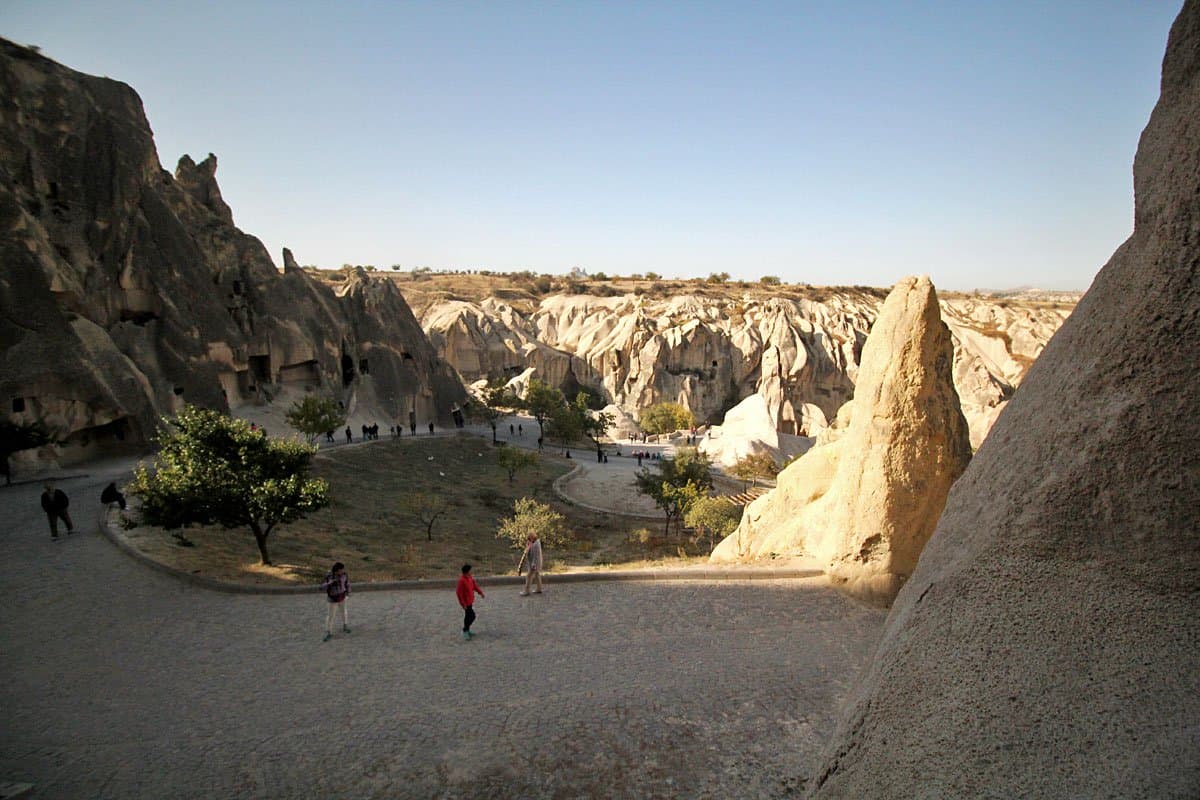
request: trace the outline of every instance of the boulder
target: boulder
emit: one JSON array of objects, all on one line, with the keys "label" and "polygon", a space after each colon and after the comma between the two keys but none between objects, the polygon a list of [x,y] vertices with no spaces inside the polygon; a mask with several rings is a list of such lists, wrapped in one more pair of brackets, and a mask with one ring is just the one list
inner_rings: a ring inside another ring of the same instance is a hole
[{"label": "boulder", "polygon": [[1134,164],[1135,227],[1028,374],[951,494],[933,537],[890,612],[880,646],[849,698],[844,716],[810,782],[811,796],[822,799],[872,797],[1200,797],[1200,438],[1200,202],[1200,2],[1187,0],[1172,28],[1163,65],[1160,98],[1141,137]]},{"label": "boulder", "polygon": [[712,553],[714,562],[776,556],[809,556],[826,565],[832,579],[849,592],[874,601],[888,603],[911,573],[941,511],[951,485],[970,460],[969,434],[952,382],[952,344],[947,326],[941,322],[936,293],[927,277],[901,279],[889,295],[865,345],[853,409],[838,413],[848,424],[840,438],[830,436],[779,474],[776,489],[749,505],[737,530]]}]

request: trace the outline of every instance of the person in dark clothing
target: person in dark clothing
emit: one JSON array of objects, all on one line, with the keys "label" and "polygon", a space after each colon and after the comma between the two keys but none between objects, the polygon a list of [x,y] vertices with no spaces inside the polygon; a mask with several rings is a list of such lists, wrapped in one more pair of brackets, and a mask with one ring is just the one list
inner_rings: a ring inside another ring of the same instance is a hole
[{"label": "person in dark clothing", "polygon": [[51,533],[52,539],[58,540],[58,531],[57,522],[61,518],[67,525],[67,533],[71,535],[74,531],[73,523],[68,512],[69,499],[63,491],[55,489],[52,483],[46,483],[44,487],[45,490],[41,496],[41,504],[47,516]]},{"label": "person in dark clothing", "polygon": [[121,510],[125,510],[127,505],[125,497],[117,488],[115,482],[111,482],[103,489],[100,499],[102,504],[109,505],[116,502]]},{"label": "person in dark clothing", "polygon": [[434,422],[431,421],[428,426],[429,434],[434,436],[435,428]]},{"label": "person in dark clothing", "polygon": [[331,443],[334,442],[334,430],[330,430],[326,432],[326,441]]},{"label": "person in dark clothing", "polygon": [[352,429],[348,426],[345,431],[345,434],[347,443],[352,443]]}]

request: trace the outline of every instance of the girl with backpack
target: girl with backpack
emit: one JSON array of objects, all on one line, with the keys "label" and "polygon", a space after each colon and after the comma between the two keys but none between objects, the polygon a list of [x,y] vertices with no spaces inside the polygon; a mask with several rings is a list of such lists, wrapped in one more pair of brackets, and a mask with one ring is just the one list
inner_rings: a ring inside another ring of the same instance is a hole
[{"label": "girl with backpack", "polygon": [[352,631],[348,626],[346,599],[350,592],[350,582],[343,563],[337,562],[333,566],[328,574],[320,585],[320,588],[326,591],[328,600],[327,631],[323,641],[329,641],[332,637],[332,628],[337,610],[341,609],[344,632],[348,634]]}]

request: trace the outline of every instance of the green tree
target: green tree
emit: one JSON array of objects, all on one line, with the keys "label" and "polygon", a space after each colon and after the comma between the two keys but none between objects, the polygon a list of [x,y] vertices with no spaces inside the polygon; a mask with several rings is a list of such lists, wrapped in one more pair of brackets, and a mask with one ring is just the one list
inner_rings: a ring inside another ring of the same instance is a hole
[{"label": "green tree", "polygon": [[642,410],[639,419],[639,425],[646,432],[652,434],[663,434],[682,429],[689,428],[695,424],[694,417],[691,412],[678,403],[668,402],[660,402]]},{"label": "green tree", "polygon": [[436,521],[448,512],[448,502],[443,495],[424,492],[412,492],[401,497],[399,505],[402,511],[419,520],[426,529],[428,541],[432,541],[432,532]]},{"label": "green tree", "polygon": [[469,418],[477,422],[488,425],[492,430],[493,444],[498,443],[497,434],[498,422],[506,413],[504,409],[518,406],[521,401],[501,386],[487,388],[482,399],[477,399],[468,403],[465,409]]},{"label": "green tree", "polygon": [[566,519],[547,505],[529,497],[524,497],[516,500],[513,507],[514,515],[502,520],[496,536],[511,543],[515,547],[524,547],[529,534],[536,534],[545,546],[556,546],[564,544],[570,539],[570,534],[566,527]]},{"label": "green tree", "polygon": [[780,472],[773,456],[766,452],[748,455],[738,460],[733,466],[728,469],[728,474],[748,484],[752,481],[756,486],[759,479],[772,479]]},{"label": "green tree", "polygon": [[695,528],[700,535],[709,535],[710,550],[715,539],[722,539],[735,531],[741,519],[742,509],[727,498],[703,496],[691,503],[684,515],[684,521],[687,526]]},{"label": "green tree", "polygon": [[779,277],[771,275],[767,275],[760,278],[760,283],[765,286],[777,286],[781,284],[781,281]]},{"label": "green tree", "polygon": [[649,281],[655,281],[660,280],[662,276],[658,273],[651,271],[647,271],[645,274],[645,279]]},{"label": "green tree", "polygon": [[666,516],[664,535],[669,536],[671,522],[681,518],[693,502],[705,495],[712,485],[709,460],[693,448],[680,448],[674,458],[662,460],[636,474],[636,483],[638,491],[650,497]]},{"label": "green tree", "polygon": [[221,525],[227,528],[249,527],[255,538],[263,564],[270,564],[266,540],[277,525],[291,522],[328,505],[328,486],[324,480],[307,477],[315,448],[300,443],[270,438],[257,431],[252,431],[247,423],[213,411],[187,406],[173,419],[163,420],[167,425],[156,439],[160,448],[153,470],[139,463],[129,491],[140,496],[142,520],[171,530],[190,523]]},{"label": "green tree", "polygon": [[504,447],[499,450],[498,463],[507,473],[509,484],[513,483],[516,473],[523,469],[537,465],[540,460],[538,454],[535,452],[515,447]]},{"label": "green tree", "polygon": [[531,379],[521,403],[522,408],[532,415],[539,425],[539,438],[545,438],[545,423],[554,413],[565,405],[565,400],[560,390],[556,389],[537,379]]},{"label": "green tree", "polygon": [[11,469],[9,463],[9,457],[14,453],[43,446],[55,442],[42,423],[38,422],[27,424],[20,424],[6,420],[0,422],[0,469],[5,474],[6,485],[11,485]]},{"label": "green tree", "polygon": [[726,272],[721,272],[717,273],[711,273],[707,280],[710,283],[726,283],[730,278],[730,274]]},{"label": "green tree", "polygon": [[347,421],[347,415],[335,399],[309,394],[292,404],[286,413],[285,419],[289,426],[304,434],[309,444],[313,444],[319,436],[327,432],[338,430]]}]

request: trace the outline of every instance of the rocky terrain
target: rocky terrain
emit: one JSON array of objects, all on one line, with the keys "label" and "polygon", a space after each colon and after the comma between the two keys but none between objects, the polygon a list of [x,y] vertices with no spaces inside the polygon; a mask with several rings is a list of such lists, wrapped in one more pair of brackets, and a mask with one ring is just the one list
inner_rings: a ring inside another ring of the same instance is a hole
[{"label": "rocky terrain", "polygon": [[[753,393],[761,394],[779,433],[810,436],[819,432],[853,394],[864,343],[886,292],[862,287],[831,288],[715,285],[695,281],[660,284],[609,281],[592,285],[598,294],[580,293],[578,282],[541,297],[507,284],[500,290],[482,285],[444,297],[421,289],[419,275],[398,278],[399,287],[420,311],[421,323],[438,352],[467,382],[515,376],[532,366],[536,377],[569,391],[581,384],[598,389],[608,401],[634,415],[645,406],[665,400],[683,403],[703,422],[720,423],[725,412]],[[954,346],[954,381],[970,426],[972,444],[977,448],[1034,359],[1074,307],[1070,301],[956,296],[941,301],[941,314],[950,329]]]},{"label": "rocky terrain", "polygon": [[895,601],[879,645],[809,786],[816,798],[911,797],[1023,797],[1195,798],[1200,795],[1200,451],[1200,389],[1195,378],[1200,346],[1200,2],[1188,0],[1172,28],[1162,69],[1160,99],[1140,140],[1134,164],[1135,227],[1038,360],[953,490],[915,571]]},{"label": "rocky terrain", "polygon": [[939,517],[951,486],[971,459],[967,428],[952,381],[952,347],[948,327],[941,321],[936,293],[927,277],[902,279],[888,296],[863,349],[862,366],[854,399],[840,410],[836,426],[822,433],[819,444],[779,473],[777,487],[748,506],[737,530],[718,545],[711,556],[713,562],[747,560],[765,556],[801,556],[814,558],[842,589],[868,601],[890,603],[913,569]]},{"label": "rocky terrain", "polygon": [[187,402],[224,410],[258,406],[313,390],[339,398],[353,415],[388,420],[414,413],[422,420],[449,420],[451,408],[465,396],[460,380],[435,352],[394,284],[355,270],[333,287],[309,278],[284,251],[285,272],[276,270],[260,241],[238,229],[215,181],[216,157],[198,163],[184,155],[173,175],[161,168],[140,99],[128,85],[72,71],[24,47],[0,39],[0,391],[5,415],[19,422],[43,420],[64,443],[56,456],[71,461],[118,444],[144,442],[154,433],[157,418]]}]

